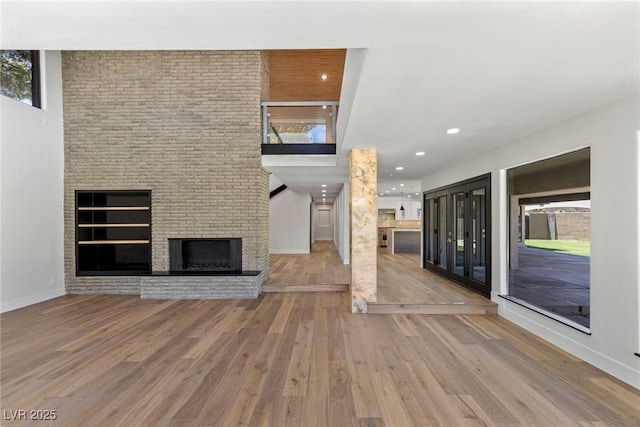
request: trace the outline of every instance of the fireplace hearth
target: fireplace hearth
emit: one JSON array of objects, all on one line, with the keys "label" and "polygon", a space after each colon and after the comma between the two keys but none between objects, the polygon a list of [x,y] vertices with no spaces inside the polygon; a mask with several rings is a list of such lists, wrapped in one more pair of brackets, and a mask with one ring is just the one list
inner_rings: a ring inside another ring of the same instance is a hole
[{"label": "fireplace hearth", "polygon": [[242,272],[242,238],[169,238],[169,247],[170,271],[180,273],[201,273]]}]

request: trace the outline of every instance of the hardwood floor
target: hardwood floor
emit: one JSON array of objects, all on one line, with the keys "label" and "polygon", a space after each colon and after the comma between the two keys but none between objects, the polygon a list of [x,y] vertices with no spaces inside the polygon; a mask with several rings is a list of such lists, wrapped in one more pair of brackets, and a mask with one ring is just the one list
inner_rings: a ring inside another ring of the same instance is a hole
[{"label": "hardwood floor", "polygon": [[[370,314],[497,314],[497,305],[489,300],[428,271],[420,268],[419,255],[409,254],[391,254],[386,250],[378,250],[378,303],[368,305]],[[307,292],[330,291],[348,291],[349,275],[349,268],[343,264],[333,243],[329,241],[315,241],[311,255],[271,255],[270,279],[263,285],[263,292]]]},{"label": "hardwood floor", "polygon": [[3,420],[3,425],[110,426],[290,426],[440,426],[527,425],[553,426],[640,425],[640,392],[494,315],[353,315],[348,312],[348,293],[326,292],[322,293],[269,293],[256,300],[142,300],[135,296],[66,296],[1,315],[1,399],[4,419],[20,410],[56,410],[56,420],[48,422]]},{"label": "hardwood floor", "polygon": [[349,284],[349,268],[342,263],[334,243],[330,241],[315,241],[310,254],[296,254],[292,255],[274,254],[270,256],[270,277],[263,285],[263,292],[307,292],[330,291],[347,291]]},{"label": "hardwood floor", "polygon": [[381,250],[378,254],[378,296],[377,303],[368,305],[369,313],[378,314],[497,314],[497,304],[484,297],[420,267],[419,254],[391,254],[387,251]]}]

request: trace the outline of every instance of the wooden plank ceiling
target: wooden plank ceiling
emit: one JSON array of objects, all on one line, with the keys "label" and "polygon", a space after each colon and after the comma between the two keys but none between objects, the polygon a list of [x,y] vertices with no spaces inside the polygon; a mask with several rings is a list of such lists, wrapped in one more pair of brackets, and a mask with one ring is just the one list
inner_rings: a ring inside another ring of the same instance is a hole
[{"label": "wooden plank ceiling", "polygon": [[[275,102],[306,101],[339,101],[340,97],[346,49],[324,49],[320,50],[270,50],[270,93],[269,100]],[[320,79],[323,74],[327,75],[327,80]]]}]

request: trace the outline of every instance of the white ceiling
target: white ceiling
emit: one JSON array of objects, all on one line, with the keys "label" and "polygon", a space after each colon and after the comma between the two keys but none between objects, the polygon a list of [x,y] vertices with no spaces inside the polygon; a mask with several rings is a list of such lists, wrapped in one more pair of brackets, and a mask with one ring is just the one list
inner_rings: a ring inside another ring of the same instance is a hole
[{"label": "white ceiling", "polygon": [[[348,151],[354,148],[376,148],[378,152],[379,187],[385,190],[403,180],[419,179],[460,159],[468,158],[639,90],[640,37],[640,6],[638,2],[428,2],[368,1],[344,2],[309,1],[291,2],[257,1],[145,1],[131,2],[99,1],[1,1],[0,40],[1,48],[65,49],[267,49],[348,48],[338,127],[339,149],[336,166],[268,168],[294,190],[320,195],[320,184],[327,184],[333,198],[347,179]],[[462,130],[458,135],[446,135],[445,130],[454,126]],[[425,157],[415,157],[415,151],[426,151]]]}]

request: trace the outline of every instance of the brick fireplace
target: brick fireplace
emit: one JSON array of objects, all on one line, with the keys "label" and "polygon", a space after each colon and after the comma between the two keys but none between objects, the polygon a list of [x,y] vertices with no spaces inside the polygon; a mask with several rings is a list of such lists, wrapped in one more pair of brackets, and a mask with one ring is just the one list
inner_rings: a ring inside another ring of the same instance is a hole
[{"label": "brick fireplace", "polygon": [[[67,293],[139,294],[151,298],[213,298],[256,297],[269,274],[268,217],[269,207],[268,172],[261,167],[261,115],[260,102],[268,98],[268,53],[257,51],[64,51],[63,56],[63,86],[65,153],[65,280]],[[142,189],[151,190],[151,276],[76,276],[74,198],[75,190],[125,190]],[[241,269],[244,273],[235,278],[211,277],[173,277],[166,274],[170,271],[169,239],[220,239],[230,236],[241,239]]]},{"label": "brick fireplace", "polygon": [[170,272],[175,273],[193,274],[210,273],[237,273],[242,272],[242,239],[238,238],[192,239],[169,239]]}]

